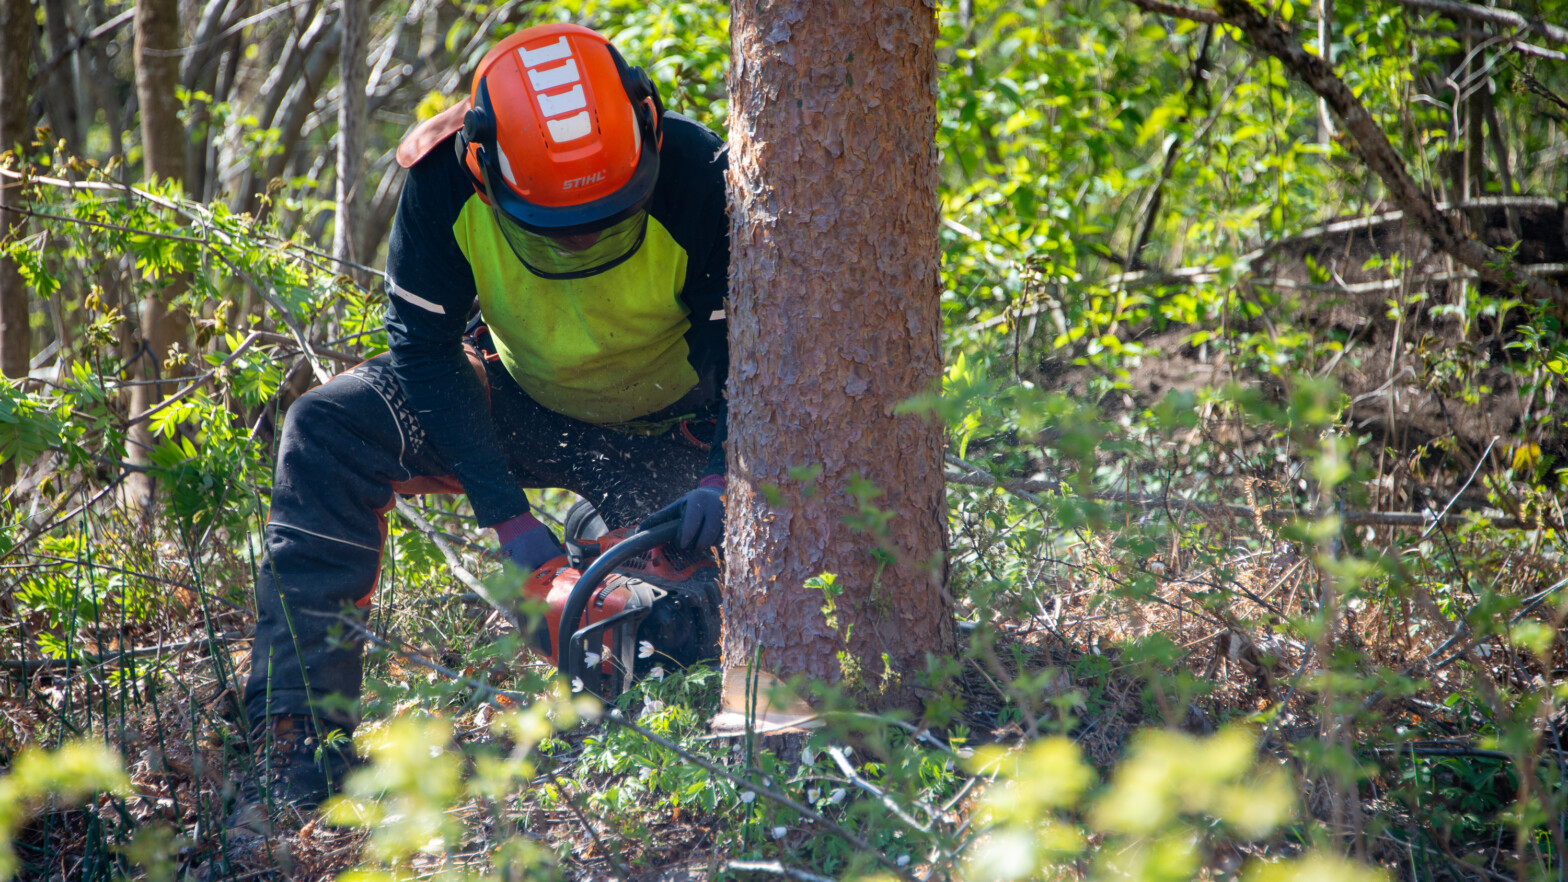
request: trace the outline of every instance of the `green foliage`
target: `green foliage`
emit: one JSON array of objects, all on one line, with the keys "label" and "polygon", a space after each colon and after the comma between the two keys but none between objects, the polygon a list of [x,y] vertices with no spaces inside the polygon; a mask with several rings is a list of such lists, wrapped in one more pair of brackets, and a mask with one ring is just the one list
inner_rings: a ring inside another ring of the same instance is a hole
[{"label": "green foliage", "polygon": [[[607,857],[650,872],[685,853],[766,862],[842,878],[1378,879],[1380,872],[1339,855],[1371,855],[1420,880],[1475,873],[1470,863],[1541,879],[1561,875],[1568,801],[1560,766],[1565,661],[1562,544],[1568,345],[1552,310],[1464,280],[1442,281],[1409,227],[1378,223],[1331,235],[1322,225],[1386,212],[1386,197],[1342,133],[1321,132],[1317,97],[1226,29],[1151,14],[1117,0],[1062,5],[976,0],[937,9],[944,383],[899,410],[943,420],[950,437],[948,590],[966,627],[960,653],[905,672],[840,653],[844,684],[816,689],[823,723],[797,759],[707,738],[720,672],[659,670],[599,719],[520,660],[524,640],[466,602],[436,541],[393,517],[370,630],[401,652],[371,652],[361,741],[372,760],[331,813],[370,835],[352,879],[544,878],[605,873]],[[139,145],[108,161],[111,116],[87,120],[97,166],[42,138],[22,153],[57,181],[6,180],[33,216],[5,249],[29,283],[34,338],[60,344],[33,381],[0,383],[0,458],[21,476],[0,514],[22,714],[7,712],[7,743],[54,742],[74,731],[123,739],[146,798],[27,830],[20,853],[83,854],[84,877],[223,873],[213,767],[236,768],[237,725],[217,711],[244,633],[281,409],[317,371],[297,344],[365,359],[386,350],[380,291],[340,275],[320,252],[331,219],[332,114],[321,104],[297,130],[266,114],[260,82],[180,90],[192,145],[222,156],[200,201],[167,184],[133,191]],[[1481,26],[1382,0],[1335,4],[1329,39],[1335,67],[1424,185],[1448,198],[1460,188],[1472,114],[1503,142],[1481,158],[1486,194],[1561,196],[1563,66],[1471,32]],[[585,1],[517,6],[460,3],[379,6],[373,31],[405,34],[386,58],[372,134],[372,154],[387,156],[407,123],[448,107],[493,39],[543,19],[599,26],[658,82],[668,106],[725,131],[730,9],[718,2]],[[20,752],[0,787],[10,835],[49,790],[125,785],[109,760],[70,749],[52,760]],[[163,403],[146,416],[160,505],[149,519],[117,507],[112,485],[130,454],[128,385],[147,372],[164,377]],[[1529,212],[1464,212],[1472,231],[1527,262],[1552,256]],[[851,696],[880,676],[918,684],[922,716],[861,714]],[[135,320],[150,299],[189,319],[190,333],[152,366]],[[881,556],[890,517],[881,488],[856,480],[848,527]],[[310,18],[281,14],[246,25],[242,69]],[[758,487],[774,506],[820,494],[821,465],[801,463],[783,487]],[[1315,4],[1273,7],[1307,49],[1320,54]],[[812,580],[826,626],[838,631],[847,587],[827,572]],[[425,514],[449,535],[471,527],[462,501],[424,499]],[[457,548],[495,594],[515,596],[516,578]],[[1361,517],[1391,510],[1452,517],[1396,526]],[[366,175],[365,194],[397,188],[387,160]],[[897,611],[900,585],[876,585],[878,609]],[[572,498],[551,491],[535,507],[558,514]],[[1556,0],[1530,13],[1552,23],[1568,11]],[[1470,53],[1485,70],[1472,83],[1458,66]]]},{"label": "green foliage", "polygon": [[[472,757],[472,775],[463,775],[464,758],[451,748],[452,727],[435,718],[398,717],[362,739],[372,763],[350,775],[344,791],[324,808],[325,816],[336,824],[372,830],[366,856],[386,869],[355,869],[339,877],[347,882],[366,882],[407,878],[407,861],[416,854],[447,854],[459,846],[464,832],[451,810],[461,801],[478,797],[492,806],[517,798],[520,788],[536,775],[535,750],[559,729],[570,728],[584,717],[591,719],[598,714],[598,702],[587,698],[574,699],[564,689],[522,710],[497,715],[491,722],[494,731],[511,741],[509,751],[483,750]],[[441,879],[554,879],[558,874],[550,851],[521,839],[503,843],[495,857],[497,876],[471,874],[454,870],[441,874]]]},{"label": "green foliage", "polygon": [[0,879],[10,879],[19,869],[12,846],[13,838],[28,816],[51,798],[65,805],[78,803],[97,793],[108,792],[128,793],[130,785],[118,756],[101,744],[73,742],[52,750],[44,750],[34,747],[25,748],[12,759],[9,772],[0,778]]},{"label": "green foliage", "polygon": [[56,397],[30,394],[22,390],[20,382],[0,378],[0,465],[9,462],[24,464],[31,463],[48,450],[62,450],[73,430],[61,417],[61,408],[69,410],[69,401]]}]

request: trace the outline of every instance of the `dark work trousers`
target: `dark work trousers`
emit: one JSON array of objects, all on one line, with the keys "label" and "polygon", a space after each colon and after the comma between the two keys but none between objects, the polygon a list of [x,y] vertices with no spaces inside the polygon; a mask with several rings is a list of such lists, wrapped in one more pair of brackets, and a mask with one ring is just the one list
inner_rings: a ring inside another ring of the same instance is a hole
[{"label": "dark work trousers", "polygon": [[[345,622],[363,623],[378,575],[388,512],[398,492],[459,489],[449,469],[430,447],[390,368],[390,356],[382,355],[343,373],[301,397],[288,411],[280,444],[256,590],[258,617],[244,702],[252,724],[272,714],[314,714],[330,728],[354,729],[362,679],[361,642]],[[582,422],[544,408],[525,394],[498,361],[485,362],[492,415],[518,481],[527,488],[565,488],[591,501],[611,527],[628,526],[696,486],[709,459],[705,449],[679,427],[660,435],[629,434]]]}]

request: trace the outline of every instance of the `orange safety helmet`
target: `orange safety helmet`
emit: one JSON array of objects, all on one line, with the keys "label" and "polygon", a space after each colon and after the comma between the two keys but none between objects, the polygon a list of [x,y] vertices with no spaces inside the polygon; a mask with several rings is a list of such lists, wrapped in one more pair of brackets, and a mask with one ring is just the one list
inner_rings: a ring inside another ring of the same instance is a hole
[{"label": "orange safety helmet", "polygon": [[606,271],[628,259],[641,245],[646,227],[646,206],[658,178],[663,106],[655,87],[643,69],[630,67],[604,37],[585,27],[565,23],[531,27],[503,39],[482,59],[473,79],[472,104],[455,142],[458,155],[515,254],[532,273],[550,279],[579,278]]}]

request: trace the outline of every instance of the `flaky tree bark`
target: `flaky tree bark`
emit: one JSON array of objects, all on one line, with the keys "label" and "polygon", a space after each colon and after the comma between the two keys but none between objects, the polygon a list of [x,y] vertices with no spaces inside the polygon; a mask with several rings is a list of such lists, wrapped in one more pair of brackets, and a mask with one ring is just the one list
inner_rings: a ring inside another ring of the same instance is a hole
[{"label": "flaky tree bark", "polygon": [[[31,143],[32,133],[27,131],[28,75],[36,25],[32,0],[0,0],[0,153],[8,152],[17,145]],[[0,256],[0,369],[7,378],[26,377],[30,358],[30,332],[27,305],[28,294],[24,279],[14,261]],[[5,210],[18,202],[18,190],[14,182],[6,181],[0,188],[0,243],[9,242],[21,229],[26,217],[18,212]]]},{"label": "flaky tree bark", "polygon": [[[363,222],[364,195],[363,190],[366,112],[368,0],[343,0],[341,48],[339,54],[341,100],[339,105],[336,189],[336,208],[334,220],[333,254],[338,260],[354,263],[363,262],[355,250],[360,227]],[[340,267],[362,283],[361,273]]]},{"label": "flaky tree bark", "polygon": [[[144,176],[169,181],[182,181],[185,167],[185,130],[178,116],[179,106],[176,89],[180,82],[179,23],[178,0],[138,0],[135,15],[135,79],[141,118]],[[141,336],[140,355],[131,362],[132,379],[156,379],[168,350],[183,324],[168,308],[167,301],[177,295],[182,283],[177,281],[143,298],[138,324]],[[128,434],[127,460],[133,465],[147,466],[155,439],[146,420],[134,425]],[[137,472],[125,482],[127,503],[142,510],[151,506],[154,486],[149,474]],[[164,396],[163,384],[138,384],[131,387],[129,410],[134,416],[145,412]]]},{"label": "flaky tree bark", "polygon": [[[895,413],[900,401],[937,388],[941,373],[935,135],[935,21],[932,7],[920,1],[739,0],[732,7],[730,182],[732,255],[729,318],[731,348],[728,523],[723,659],[730,679],[757,660],[762,671],[829,682],[850,681],[871,704],[909,705],[927,653],[951,653],[955,639],[945,589],[945,509],[942,472],[943,428],[921,417]],[[802,583],[830,571],[843,589],[829,622],[822,593]],[[859,481],[879,492],[861,502],[850,491]],[[884,528],[868,527],[876,510],[892,513]]]}]

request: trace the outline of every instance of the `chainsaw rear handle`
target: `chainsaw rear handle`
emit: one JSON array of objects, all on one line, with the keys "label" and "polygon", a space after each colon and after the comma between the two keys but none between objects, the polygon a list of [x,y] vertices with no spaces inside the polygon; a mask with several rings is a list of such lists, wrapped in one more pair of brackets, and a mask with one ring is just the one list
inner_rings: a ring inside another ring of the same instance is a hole
[{"label": "chainsaw rear handle", "polygon": [[576,631],[593,593],[610,573],[625,561],[675,540],[680,525],[679,521],[672,521],[631,535],[600,554],[581,575],[569,594],[559,622],[555,645],[555,656],[558,669],[565,671],[569,669],[564,653]]}]

